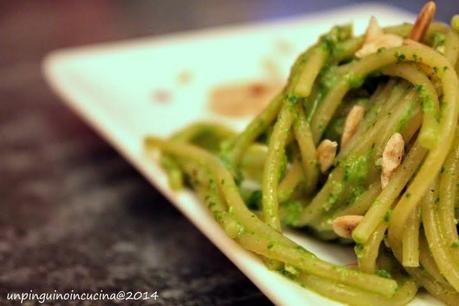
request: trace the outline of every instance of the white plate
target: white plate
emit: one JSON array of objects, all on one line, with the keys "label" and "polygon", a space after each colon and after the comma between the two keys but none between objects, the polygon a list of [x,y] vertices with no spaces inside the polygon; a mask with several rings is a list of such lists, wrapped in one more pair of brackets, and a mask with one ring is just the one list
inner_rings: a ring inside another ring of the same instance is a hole
[{"label": "white plate", "polygon": [[[218,120],[240,129],[247,123],[249,118],[235,120],[216,116],[206,109],[208,91],[219,83],[259,79],[267,75],[261,63],[267,59],[274,60],[284,76],[298,53],[317,39],[320,34],[328,30],[332,25],[353,22],[357,33],[362,33],[371,15],[377,16],[383,25],[415,20],[412,14],[389,7],[378,5],[361,5],[273,22],[230,27],[106,44],[53,52],[44,60],[44,73],[52,87],[64,101],[91,125],[118,150],[231,260],[235,263],[238,268],[277,305],[340,305],[299,286],[277,273],[269,271],[257,258],[228,238],[193,194],[186,191],[174,193],[168,188],[166,177],[157,164],[146,156],[142,149],[142,138],[148,134],[164,136],[191,122],[199,120]],[[311,238],[290,233],[289,236],[322,258],[336,263],[347,264],[356,261],[349,248],[324,243]],[[420,294],[411,305],[431,305],[439,303],[426,294]],[[170,102],[158,103],[152,96],[160,90],[172,93]],[[177,76],[185,71],[191,73],[192,79],[187,86],[177,84]],[[289,54],[279,51],[279,41],[288,42],[292,50]]]}]

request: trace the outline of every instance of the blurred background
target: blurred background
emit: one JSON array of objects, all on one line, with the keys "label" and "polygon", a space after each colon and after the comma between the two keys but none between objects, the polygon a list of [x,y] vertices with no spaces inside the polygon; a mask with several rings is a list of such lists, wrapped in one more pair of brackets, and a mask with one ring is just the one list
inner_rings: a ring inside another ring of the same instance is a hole
[{"label": "blurred background", "polygon": [[[201,0],[98,1],[0,1],[0,305],[9,305],[6,292],[37,291],[76,291],[87,292],[128,290],[141,291],[159,291],[160,299],[154,305],[270,305],[269,301],[201,234],[104,141],[64,106],[48,87],[41,74],[41,61],[48,52],[59,48],[163,34],[187,30],[280,18],[362,3],[350,0],[246,1]],[[446,21],[459,10],[459,0],[437,1],[437,19]],[[379,2],[416,12],[423,4],[422,0],[392,1]],[[105,301],[99,305],[111,305]]]}]

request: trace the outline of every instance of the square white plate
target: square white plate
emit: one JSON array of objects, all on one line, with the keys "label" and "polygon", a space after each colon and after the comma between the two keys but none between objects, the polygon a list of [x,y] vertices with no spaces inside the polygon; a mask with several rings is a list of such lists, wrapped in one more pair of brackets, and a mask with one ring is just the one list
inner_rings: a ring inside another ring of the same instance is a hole
[{"label": "square white plate", "polygon": [[[165,136],[191,122],[201,120],[218,120],[240,130],[250,118],[232,119],[217,116],[207,109],[207,97],[210,90],[218,84],[235,81],[248,81],[267,77],[262,62],[267,59],[274,60],[284,77],[296,56],[333,25],[353,22],[357,33],[363,33],[370,16],[375,14],[383,25],[415,20],[412,14],[390,7],[379,5],[361,5],[278,21],[230,27],[119,42],[53,52],[44,60],[44,73],[52,88],[62,97],[65,102],[101,134],[157,188],[229,258],[262,291],[277,305],[341,305],[299,286],[277,273],[269,271],[258,258],[247,252],[226,236],[222,230],[192,193],[187,191],[175,193],[169,189],[165,175],[155,162],[146,156],[142,148],[143,137],[149,134]],[[355,261],[351,249],[321,242],[314,239],[289,232],[289,236],[322,258],[336,263],[347,264]],[[437,301],[426,294],[420,294],[411,305],[439,305]],[[176,79],[185,72],[192,76],[189,84],[181,86]],[[154,99],[153,95],[166,92],[171,100],[160,103]],[[279,42],[288,43],[292,51],[287,54],[279,52]]]}]

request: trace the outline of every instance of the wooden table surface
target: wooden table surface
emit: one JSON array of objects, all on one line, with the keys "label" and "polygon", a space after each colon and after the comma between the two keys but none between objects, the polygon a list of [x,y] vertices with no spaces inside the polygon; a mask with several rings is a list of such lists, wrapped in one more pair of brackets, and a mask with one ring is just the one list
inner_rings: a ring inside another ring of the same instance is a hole
[{"label": "wooden table surface", "polygon": [[[255,286],[153,188],[114,150],[62,104],[45,83],[41,71],[41,61],[49,51],[59,48],[181,31],[218,25],[278,18],[360,2],[344,0],[263,1],[259,0],[205,1],[154,0],[150,1],[1,1],[0,6],[0,305],[17,305],[6,300],[7,292],[39,292],[65,291],[87,292],[128,290],[139,291],[158,291],[160,298],[153,305],[271,305]],[[439,19],[446,21],[453,13],[459,11],[459,0],[439,1]],[[416,11],[424,1],[385,1]],[[91,302],[81,305],[111,305],[106,302]]]}]

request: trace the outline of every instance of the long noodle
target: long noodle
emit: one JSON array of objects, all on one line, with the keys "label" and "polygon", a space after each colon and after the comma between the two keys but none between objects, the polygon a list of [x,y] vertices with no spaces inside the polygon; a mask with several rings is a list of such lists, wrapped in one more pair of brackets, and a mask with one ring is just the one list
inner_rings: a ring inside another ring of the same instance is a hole
[{"label": "long noodle", "polygon": [[[452,19],[452,29],[442,23],[432,23],[422,41],[394,47],[385,47],[358,59],[355,54],[366,42],[364,36],[353,36],[351,26],[336,26],[300,55],[293,65],[285,87],[240,135],[216,124],[197,124],[184,128],[166,140],[149,136],[144,140],[149,151],[160,149],[161,164],[166,171],[172,188],[179,189],[188,186],[193,188],[228,235],[246,249],[260,256],[268,266],[322,295],[350,305],[405,305],[415,296],[418,287],[423,287],[433,295],[449,305],[459,305],[459,236],[457,230],[459,158],[459,70],[459,15]],[[327,263],[282,234],[283,226],[310,228],[319,238],[353,243],[358,263],[357,269]],[[387,178],[389,142],[395,134],[403,139],[404,154]],[[340,143],[350,113],[357,106],[365,113],[347,144]],[[325,170],[319,167],[323,160],[319,146],[325,140],[338,142],[336,155]],[[407,37],[412,29],[410,24],[384,28],[385,33]],[[347,222],[343,228],[353,232],[347,236],[337,229],[338,220],[359,220],[352,228]]]}]

